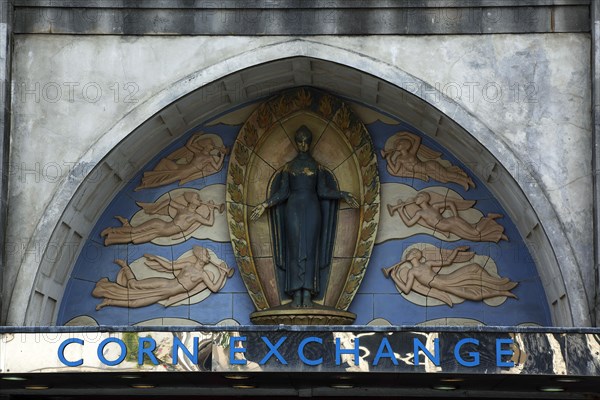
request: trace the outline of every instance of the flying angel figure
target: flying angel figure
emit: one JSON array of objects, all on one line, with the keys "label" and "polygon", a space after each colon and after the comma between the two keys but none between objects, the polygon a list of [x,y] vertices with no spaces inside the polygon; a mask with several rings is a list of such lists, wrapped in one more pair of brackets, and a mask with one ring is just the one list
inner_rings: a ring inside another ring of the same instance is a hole
[{"label": "flying angel figure", "polygon": [[192,136],[186,144],[186,145],[173,152],[161,160],[155,168],[151,171],[144,172],[141,184],[134,190],[138,191],[142,189],[158,187],[179,181],[179,185],[214,174],[222,169],[225,157],[228,152],[227,148],[223,146],[220,137],[212,134],[200,133]]},{"label": "flying angel figure", "polygon": [[122,227],[110,227],[103,230],[100,235],[105,238],[105,245],[133,243],[137,244],[149,242],[157,238],[179,238],[189,236],[202,225],[213,226],[215,218],[215,212],[223,213],[225,207],[223,203],[217,204],[212,201],[203,202],[198,194],[193,192],[185,192],[175,197],[169,197],[163,201],[152,203],[136,202],[146,214],[158,216],[136,225],[132,226],[128,219],[120,216],[114,217],[122,223]]},{"label": "flying angel figure", "polygon": [[[406,226],[410,227],[417,224],[442,234],[448,238],[451,233],[463,239],[479,242],[496,242],[509,239],[504,233],[504,227],[494,220],[504,216],[496,213],[489,213],[486,217],[482,217],[475,224],[464,219],[458,212],[472,208],[476,201],[444,196],[432,191],[422,190],[414,198],[402,203],[400,199],[396,205],[387,204],[388,210],[391,217],[397,212]],[[449,210],[452,215],[444,215],[445,210]]]},{"label": "flying angel figure", "polygon": [[475,186],[473,180],[460,168],[456,166],[445,166],[436,160],[442,156],[442,153],[437,152],[421,144],[421,137],[408,132],[398,132],[388,139],[381,153],[382,157],[387,160],[387,169],[390,174],[399,177],[416,178],[428,182],[430,178],[443,183],[455,183],[460,185],[466,190]]},{"label": "flying angel figure", "polygon": [[172,262],[153,255],[145,254],[145,265],[155,271],[172,274],[170,278],[162,277],[152,277],[141,279],[137,279],[130,266],[123,259],[118,259],[114,262],[121,267],[115,282],[110,282],[107,277],[98,280],[92,294],[95,297],[104,299],[101,303],[96,306],[96,311],[108,306],[136,308],[150,305],[158,302],[167,307],[193,296],[207,289],[214,293],[222,289],[227,279],[233,275],[234,271],[223,262],[217,264],[211,260],[210,252],[206,248],[199,246],[193,246],[192,255]]},{"label": "flying angel figure", "polygon": [[469,246],[461,246],[451,250],[437,248],[421,250],[414,248],[409,250],[402,261],[388,268],[382,268],[385,277],[393,280],[398,290],[404,294],[408,294],[413,291],[427,297],[435,298],[452,307],[456,301],[451,296],[466,300],[479,301],[500,296],[516,298],[510,291],[519,284],[507,278],[493,276],[477,263],[471,263],[461,267],[454,271],[446,274],[440,272],[442,268],[472,260],[475,255],[473,252],[467,252]]}]

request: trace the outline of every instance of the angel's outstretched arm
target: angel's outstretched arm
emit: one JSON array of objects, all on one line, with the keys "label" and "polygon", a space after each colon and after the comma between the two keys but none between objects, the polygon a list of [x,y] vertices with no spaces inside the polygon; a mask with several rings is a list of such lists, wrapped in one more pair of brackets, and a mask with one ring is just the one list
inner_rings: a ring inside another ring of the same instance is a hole
[{"label": "angel's outstretched arm", "polygon": [[173,271],[173,264],[157,256],[149,254],[143,254],[146,259],[146,260],[145,264],[155,270],[160,269],[170,272]]},{"label": "angel's outstretched arm", "polygon": [[431,204],[432,207],[441,214],[442,213],[446,210],[447,206],[446,202],[437,202]]},{"label": "angel's outstretched arm", "polygon": [[218,170],[219,170],[223,162],[225,155],[223,151],[219,152],[218,160],[216,162],[213,156],[210,156],[210,164],[213,169]]},{"label": "angel's outstretched arm", "polygon": [[408,294],[409,294],[412,289],[415,280],[413,271],[409,269],[407,276],[407,281],[405,282],[398,278],[399,279],[394,279],[394,283],[401,289],[403,293]]},{"label": "angel's outstretched arm", "polygon": [[155,214],[160,213],[161,210],[165,207],[169,205],[170,199],[171,198],[167,198],[167,199],[161,201],[157,203],[146,203],[138,202],[137,204],[143,209],[146,214]]},{"label": "angel's outstretched arm", "polygon": [[439,259],[441,260],[427,260],[426,262],[429,267],[442,267],[450,265],[453,262],[448,259],[448,260]]},{"label": "angel's outstretched arm", "polygon": [[409,151],[411,154],[416,156],[421,145],[421,138],[415,135],[410,134],[412,135],[407,135],[407,136],[412,143],[412,144]]},{"label": "angel's outstretched arm", "polygon": [[214,293],[218,292],[220,290],[223,283],[227,276],[228,275],[224,272],[220,272],[218,277],[216,281],[211,280],[210,276],[209,275],[205,270],[202,271],[203,282],[210,291]]},{"label": "angel's outstretched arm", "polygon": [[431,261],[431,266],[435,267],[439,267],[450,266],[456,259],[460,252],[466,252],[469,248],[469,246],[459,246],[452,250],[449,255],[445,260],[443,256],[444,253],[442,251],[442,255],[441,260],[439,260]]},{"label": "angel's outstretched arm", "polygon": [[444,202],[437,202],[431,205],[435,208],[441,213],[443,213],[446,209],[450,209],[454,216],[458,216],[458,211],[456,205],[453,201],[447,200],[442,201]]},{"label": "angel's outstretched arm", "polygon": [[400,156],[400,152],[398,151],[394,151],[391,156],[388,157],[388,166],[391,174],[395,176],[398,176],[402,168],[402,160],[399,160]]},{"label": "angel's outstretched arm", "polygon": [[409,227],[414,225],[421,219],[421,215],[420,211],[418,211],[414,214],[412,218],[410,218],[406,215],[405,210],[405,203],[400,209],[399,214],[403,222]]},{"label": "angel's outstretched arm", "polygon": [[189,151],[193,153],[193,154],[197,154],[198,153],[198,149],[199,149],[203,146],[197,146],[195,141],[202,140],[202,134],[195,134],[187,141],[184,147]]},{"label": "angel's outstretched arm", "polygon": [[456,204],[452,201],[446,201],[446,204],[449,209],[450,207],[450,209],[453,214],[453,215],[457,216],[459,215],[458,212]]},{"label": "angel's outstretched arm", "polygon": [[432,267],[443,267],[451,265],[453,263],[457,256],[459,251],[459,248],[455,248],[445,260],[442,256],[439,260],[427,260],[428,264]]},{"label": "angel's outstretched arm", "polygon": [[197,257],[192,255],[178,260],[173,261],[172,264],[173,270],[178,271],[182,270],[186,267],[194,265],[195,262],[197,262]]}]

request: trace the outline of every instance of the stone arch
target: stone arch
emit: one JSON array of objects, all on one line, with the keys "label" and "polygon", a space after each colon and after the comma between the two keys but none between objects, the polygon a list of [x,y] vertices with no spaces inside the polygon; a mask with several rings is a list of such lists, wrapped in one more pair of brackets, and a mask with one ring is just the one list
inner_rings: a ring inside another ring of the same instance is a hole
[{"label": "stone arch", "polygon": [[[500,138],[458,103],[446,97],[434,87],[392,65],[356,52],[303,39],[295,39],[261,47],[222,61],[176,82],[137,107],[121,119],[96,142],[78,162],[78,167],[62,182],[37,226],[28,246],[37,246],[44,254],[54,250],[54,257],[44,257],[40,265],[34,252],[25,252],[10,302],[6,324],[19,325],[51,324],[55,321],[59,303],[75,259],[96,219],[121,187],[156,153],[199,122],[252,99],[262,97],[290,87],[307,85],[330,91],[338,95],[370,105],[396,116],[432,136],[465,164],[490,166],[474,170],[509,213],[535,258],[547,297],[555,324],[563,326],[590,326],[589,311],[580,273],[573,251],[547,197],[539,185],[528,176],[508,173],[520,160]],[[145,140],[147,152],[136,152],[135,142],[143,135]],[[79,248],[66,250],[63,244],[80,242]],[[432,93],[435,97],[435,107],[427,101]],[[501,181],[492,179],[499,174],[508,178]],[[80,174],[90,166],[95,166],[89,174]],[[422,89],[413,95],[415,87]]]}]

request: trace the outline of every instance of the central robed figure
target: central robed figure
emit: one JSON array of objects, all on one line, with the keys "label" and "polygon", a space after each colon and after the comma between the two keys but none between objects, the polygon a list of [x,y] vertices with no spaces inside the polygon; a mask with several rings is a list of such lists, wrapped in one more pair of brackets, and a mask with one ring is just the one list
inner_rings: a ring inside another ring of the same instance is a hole
[{"label": "central robed figure", "polygon": [[254,208],[251,215],[251,220],[257,220],[267,208],[271,208],[271,234],[274,247],[274,256],[277,267],[284,272],[284,290],[292,298],[291,307],[314,307],[313,299],[318,298],[321,290],[321,282],[327,279],[332,260],[337,220],[338,200],[343,199],[353,208],[359,208],[358,200],[351,194],[340,190],[332,173],[318,163],[309,152],[312,136],[310,129],[303,125],[296,131],[295,138],[298,154],[294,159],[285,165],[272,181],[270,187],[270,197],[264,202]]}]

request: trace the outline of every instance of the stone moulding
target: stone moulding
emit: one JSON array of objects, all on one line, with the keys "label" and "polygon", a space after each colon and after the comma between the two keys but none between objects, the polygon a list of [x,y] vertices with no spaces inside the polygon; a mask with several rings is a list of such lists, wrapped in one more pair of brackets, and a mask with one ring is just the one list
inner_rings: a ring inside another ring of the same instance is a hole
[{"label": "stone moulding", "polygon": [[292,325],[349,325],[353,323],[356,317],[353,313],[346,311],[337,311],[325,310],[320,314],[318,310],[312,309],[289,309],[259,311],[252,313],[252,321],[259,325],[277,325],[281,324]]}]

